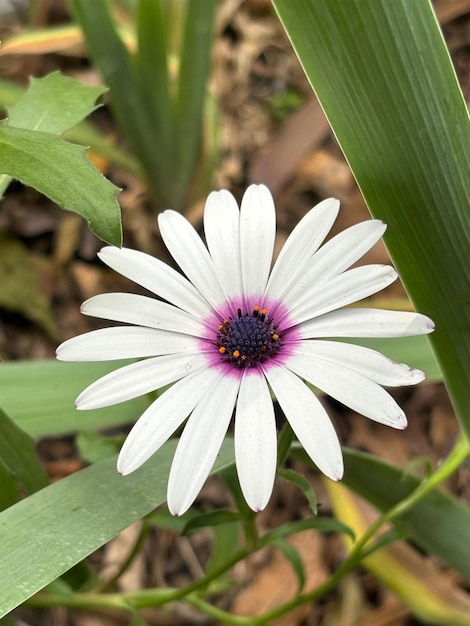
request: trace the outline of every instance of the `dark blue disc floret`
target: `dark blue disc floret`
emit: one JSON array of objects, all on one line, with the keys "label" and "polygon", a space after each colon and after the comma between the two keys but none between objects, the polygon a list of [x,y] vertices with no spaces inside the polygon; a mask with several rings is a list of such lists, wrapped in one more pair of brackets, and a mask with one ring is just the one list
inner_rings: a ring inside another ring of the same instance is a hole
[{"label": "dark blue disc floret", "polygon": [[267,310],[255,305],[251,313],[243,313],[239,308],[237,317],[230,317],[226,319],[219,325],[217,334],[216,345],[223,361],[242,369],[256,366],[267,361],[279,353],[281,346],[281,336],[272,318],[268,316]]}]

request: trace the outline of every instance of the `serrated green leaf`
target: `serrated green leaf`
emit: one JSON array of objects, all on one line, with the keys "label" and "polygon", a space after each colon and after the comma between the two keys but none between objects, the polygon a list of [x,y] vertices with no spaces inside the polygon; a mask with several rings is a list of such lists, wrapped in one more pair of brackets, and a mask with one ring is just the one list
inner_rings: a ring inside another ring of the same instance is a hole
[{"label": "serrated green leaf", "polygon": [[[0,568],[2,579],[0,618],[6,614],[103,545],[130,524],[146,515],[165,501],[167,479],[176,443],[170,440],[147,463],[129,476],[123,477],[116,472],[116,458],[108,459],[89,467],[45,488],[6,510],[0,513],[0,521],[2,548],[0,552]],[[234,461],[233,443],[229,441],[223,444],[213,472]]]},{"label": "serrated green leaf", "polygon": [[27,493],[31,494],[45,487],[49,482],[48,477],[37,457],[35,447],[35,443],[32,438],[15,424],[4,411],[0,409],[0,462],[17,483],[25,489]]},{"label": "serrated green leaf", "polygon": [[97,108],[96,100],[107,91],[105,87],[89,87],[83,85],[73,78],[64,76],[57,71],[42,78],[31,78],[30,86],[23,96],[12,106],[8,110],[8,118],[7,122],[9,126],[60,135],[77,125]]},{"label": "serrated green leaf", "polygon": [[120,209],[116,199],[119,189],[98,172],[86,157],[86,149],[69,143],[53,134],[10,127],[3,122],[0,126],[0,171],[38,190],[64,209],[74,212],[84,217],[92,231],[100,238],[112,245],[120,246],[122,241]]},{"label": "serrated green leaf", "polygon": [[3,363],[0,367],[0,405],[21,428],[34,437],[39,437],[78,432],[82,430],[102,428],[122,425],[135,421],[149,404],[144,396],[107,408],[88,411],[79,411],[75,409],[74,402],[79,393],[88,385],[98,378],[121,366],[130,363],[128,361],[85,363],[67,363],[50,360],[35,360],[37,361]]}]

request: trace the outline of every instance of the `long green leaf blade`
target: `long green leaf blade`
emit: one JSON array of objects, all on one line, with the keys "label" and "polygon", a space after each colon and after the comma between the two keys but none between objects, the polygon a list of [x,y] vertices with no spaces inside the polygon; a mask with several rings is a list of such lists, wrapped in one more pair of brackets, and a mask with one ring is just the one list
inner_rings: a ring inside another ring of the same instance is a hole
[{"label": "long green leaf blade", "polygon": [[33,437],[41,437],[74,433],[85,430],[115,427],[135,421],[148,405],[148,399],[143,396],[111,407],[87,411],[79,411],[75,409],[74,402],[79,393],[96,379],[129,362],[125,361],[86,363],[67,363],[50,360],[4,362],[0,367],[0,405],[21,428]]},{"label": "long green leaf blade", "polygon": [[[96,550],[133,522],[149,513],[165,501],[168,474],[175,447],[173,442],[169,442],[141,468],[127,477],[120,477],[116,470],[116,459],[112,458],[91,466],[44,489],[0,513],[1,542],[0,557],[0,570],[2,574],[2,584],[0,606],[0,618],[6,614]],[[233,447],[229,441],[222,446],[214,471],[233,462]]]},{"label": "long green leaf blade", "polygon": [[296,0],[272,0],[313,88],[317,95],[373,215],[389,223],[385,241],[416,308],[434,319],[437,330],[431,337],[446,383],[466,433],[470,436],[470,405],[467,398],[470,385],[470,342],[467,337],[470,324],[468,253],[470,246],[470,198],[469,171],[470,127],[467,110],[429,0],[348,0]]},{"label": "long green leaf blade", "polygon": [[172,161],[168,159],[169,147],[163,144],[163,136],[159,135],[152,113],[153,98],[146,97],[128,52],[117,33],[105,2],[92,3],[87,0],[69,0],[69,4],[85,35],[90,54],[110,90],[111,104],[118,123],[134,153],[141,162],[146,172],[149,183],[154,186],[158,196],[165,206],[173,206],[173,199],[167,195],[166,191],[173,174]]}]

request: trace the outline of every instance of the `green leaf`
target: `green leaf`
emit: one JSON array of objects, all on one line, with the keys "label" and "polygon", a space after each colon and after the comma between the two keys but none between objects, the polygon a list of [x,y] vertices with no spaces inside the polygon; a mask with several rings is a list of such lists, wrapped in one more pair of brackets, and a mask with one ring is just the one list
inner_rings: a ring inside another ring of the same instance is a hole
[{"label": "green leaf", "polygon": [[15,504],[20,498],[20,489],[18,484],[9,470],[3,463],[0,457],[0,483],[1,487],[0,492],[0,511],[1,511]]},{"label": "green leaf", "polygon": [[[49,482],[48,477],[37,457],[34,440],[14,423],[4,411],[0,409],[0,465],[3,469],[2,474],[7,473],[16,483],[24,488],[27,493],[31,494],[45,487]],[[13,495],[11,483],[9,489],[10,495],[10,501]],[[8,485],[2,481],[2,492]]]},{"label": "green leaf", "polygon": [[42,289],[38,274],[33,266],[27,248],[18,239],[11,237],[0,231],[0,307],[20,314],[39,325],[50,337],[57,339],[59,333],[57,325],[51,309],[49,301]]},{"label": "green leaf", "polygon": [[[44,489],[0,513],[0,525],[3,548],[0,552],[0,570],[2,574],[2,601],[0,609],[0,618],[99,548],[127,526],[144,516],[165,501],[167,479],[175,447],[174,442],[168,442],[140,469],[128,476],[122,477],[117,473],[114,458],[95,464]],[[213,472],[234,461],[232,442],[226,442],[222,447]]]},{"label": "green leaf", "polygon": [[306,577],[302,559],[298,551],[294,545],[283,539],[278,539],[272,543],[281,551],[283,555],[291,564],[298,581],[298,593],[300,593],[305,585]]},{"label": "green leaf", "polygon": [[152,115],[153,96],[148,95],[141,86],[129,53],[117,33],[105,2],[91,3],[87,0],[70,0],[69,5],[75,18],[79,23],[85,35],[89,52],[110,90],[110,103],[119,125],[132,150],[140,161],[146,173],[148,182],[155,187],[158,195],[166,206],[174,206],[171,197],[165,195],[174,174],[172,160],[167,158],[172,146],[164,145]]},{"label": "green leaf", "polygon": [[[416,544],[429,553],[437,556],[450,567],[461,573],[466,579],[470,581],[470,509],[456,498],[440,490],[434,490],[400,518],[405,524],[407,534]],[[343,481],[346,485],[382,511],[386,511],[414,491],[421,481],[407,472],[382,462],[366,454],[344,449],[345,471]]]},{"label": "green leaf", "polygon": [[116,199],[118,188],[100,174],[86,157],[86,149],[69,143],[57,136],[47,133],[10,127],[3,122],[0,127],[1,172],[19,180],[24,184],[34,187],[64,209],[75,212],[85,218],[91,230],[99,237],[110,244],[120,246],[122,238],[120,218],[120,209]]},{"label": "green leaf", "polygon": [[212,511],[193,516],[184,527],[182,533],[184,536],[203,528],[233,523],[236,522],[243,521],[243,518],[241,514],[237,512],[229,510],[215,510],[217,511]]},{"label": "green leaf", "polygon": [[211,553],[205,568],[206,572],[210,572],[221,566],[231,558],[240,547],[241,539],[240,526],[238,522],[234,522],[217,526],[213,526],[211,530],[213,536]]},{"label": "green leaf", "polygon": [[267,533],[260,539],[263,546],[280,539],[304,530],[313,529],[325,532],[343,533],[348,535],[354,540],[354,534],[350,528],[337,519],[328,517],[316,517],[287,523]]},{"label": "green leaf", "polygon": [[183,205],[194,170],[201,155],[201,142],[204,106],[206,97],[206,83],[209,75],[214,18],[217,0],[190,0],[187,4],[187,11],[182,45],[177,97],[176,102],[176,112],[177,143],[178,151],[175,175],[175,194],[179,202],[179,206]]},{"label": "green leaf", "polygon": [[103,87],[87,87],[72,78],[61,75],[60,72],[56,71],[43,78],[31,78],[30,87],[16,103],[8,109],[8,125],[19,128],[34,130],[60,135],[77,125],[96,109],[96,101],[107,89]]},{"label": "green leaf", "polygon": [[77,411],[74,406],[75,399],[84,388],[98,378],[123,365],[130,361],[83,363],[67,363],[50,360],[35,360],[37,361],[4,363],[0,367],[0,404],[20,427],[32,436],[37,437],[77,432],[83,430],[123,425],[136,420],[149,404],[145,397],[140,397],[118,405],[102,409],[87,411]]},{"label": "green leaf", "polygon": [[116,454],[119,450],[120,444],[122,445],[123,437],[115,438],[105,437],[93,431],[87,430],[79,433],[75,440],[75,444],[77,447],[81,458],[90,463],[96,463]]},{"label": "green leaf", "polygon": [[314,515],[317,515],[317,498],[315,493],[309,481],[301,474],[293,470],[289,469],[283,469],[278,472],[281,477],[295,485],[303,492],[307,499],[310,507]]},{"label": "green leaf", "polygon": [[436,332],[430,337],[449,391],[466,433],[470,436],[470,404],[467,397],[470,384],[470,343],[467,338],[470,325],[468,254],[470,247],[470,196],[469,175],[470,126],[467,108],[459,88],[445,44],[429,0],[326,0],[319,2],[308,0],[272,0],[373,215],[383,219],[388,225],[385,242],[416,309],[428,315],[436,322]]},{"label": "green leaf", "polygon": [[[72,143],[76,143],[90,148],[91,152],[99,155],[107,159],[137,176],[142,178],[142,172],[140,166],[133,158],[126,154],[118,147],[114,145],[91,123],[87,121],[83,121],[65,133],[63,137]],[[22,96],[26,90],[22,87],[8,81],[0,79],[0,109],[6,109],[14,105]]]}]

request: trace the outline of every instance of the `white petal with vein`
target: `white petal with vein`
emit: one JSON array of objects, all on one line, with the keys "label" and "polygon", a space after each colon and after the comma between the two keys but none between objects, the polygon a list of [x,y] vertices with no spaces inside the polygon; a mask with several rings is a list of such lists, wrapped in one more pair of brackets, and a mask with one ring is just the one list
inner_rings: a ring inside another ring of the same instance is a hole
[{"label": "white petal with vein", "polygon": [[111,268],[165,300],[196,316],[205,316],[211,312],[211,308],[194,286],[183,276],[162,261],[140,251],[124,248],[118,248],[109,246],[102,249],[98,254],[99,258]]},{"label": "white petal with vein", "polygon": [[78,397],[76,401],[76,409],[91,409],[109,406],[137,397],[158,389],[179,379],[190,373],[206,366],[206,358],[200,354],[181,354],[160,356],[137,362],[118,369],[99,379],[84,390]]},{"label": "white petal with vein", "polygon": [[268,279],[272,261],[275,235],[275,210],[272,197],[268,189],[263,185],[251,185],[246,191],[241,202],[240,217],[240,232],[241,262],[244,290],[246,296],[259,296],[264,293]]},{"label": "white petal with vein", "polygon": [[219,378],[220,374],[214,370],[208,371],[204,369],[191,374],[177,382],[156,399],[141,416],[129,433],[120,452],[117,465],[118,471],[122,474],[129,474],[138,468],[156,452],[171,436],[191,412],[209,387]]},{"label": "white petal with vein", "polygon": [[262,374],[249,372],[242,379],[238,397],[235,420],[235,452],[237,471],[242,491],[249,506],[256,511],[260,511],[264,509],[268,502],[272,492],[276,471],[277,449],[277,439],[275,418],[272,399],[265,379]]},{"label": "white petal with vein", "polygon": [[203,485],[214,463],[228,428],[235,404],[239,383],[238,378],[230,376],[222,377],[208,389],[197,405],[190,417],[183,432],[177,447],[170,472],[168,483],[168,506],[171,512],[176,515],[181,515],[190,507]]},{"label": "white petal with vein", "polygon": [[224,295],[217,271],[207,249],[198,234],[188,221],[179,213],[175,211],[167,210],[158,216],[158,222],[163,240],[174,259],[184,273],[211,306],[215,307],[223,302]]},{"label": "white petal with vein", "polygon": [[145,296],[127,293],[115,293],[99,294],[84,302],[81,308],[82,313],[89,316],[132,324],[204,337],[207,333],[201,321],[194,316],[170,304]]},{"label": "white petal with vein", "polygon": [[146,328],[138,326],[127,326],[125,327],[113,327],[96,330],[67,340],[58,348],[56,356],[59,360],[70,361],[99,361],[146,357],[177,353],[198,352],[198,341],[192,336],[150,328]]},{"label": "white petal with vein", "polygon": [[368,338],[381,337],[388,338],[412,336],[432,333],[434,329],[434,323],[427,317],[421,314],[411,312],[393,311],[369,308],[350,308],[339,310],[335,310],[306,321],[299,325],[300,336],[306,339],[321,337],[359,337]]},{"label": "white petal with vein", "polygon": [[283,366],[276,368],[267,368],[266,374],[269,384],[294,432],[307,453],[323,473],[333,480],[340,480],[343,474],[343,464],[341,448],[334,428],[326,412],[320,402],[313,393],[298,377]]},{"label": "white petal with vein", "polygon": [[348,407],[375,421],[401,430],[406,427],[407,421],[404,413],[389,393],[376,383],[355,371],[341,365],[301,354],[296,354],[289,357],[286,365],[290,370],[316,387]]}]

